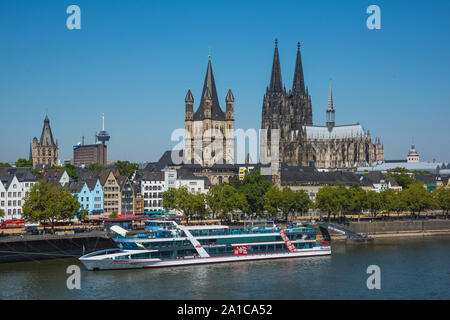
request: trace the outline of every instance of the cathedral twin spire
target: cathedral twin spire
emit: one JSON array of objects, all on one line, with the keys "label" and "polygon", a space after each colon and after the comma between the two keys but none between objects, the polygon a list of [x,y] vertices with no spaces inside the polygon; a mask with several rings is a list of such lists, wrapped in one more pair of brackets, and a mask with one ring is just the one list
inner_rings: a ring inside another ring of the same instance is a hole
[{"label": "cathedral twin spire", "polygon": [[283,87],[282,86],[281,70],[278,49],[278,41],[279,40],[275,39],[275,45],[273,62],[270,86],[269,90],[272,92],[282,92]]},{"label": "cathedral twin spire", "polygon": [[300,42],[298,42],[297,47],[297,55],[295,68],[293,84],[292,90],[294,93],[298,93],[304,95],[305,95],[305,88],[303,72],[301,56],[300,49]]},{"label": "cathedral twin spire", "polygon": [[[275,39],[275,45],[273,62],[271,78],[270,84],[269,91],[273,93],[279,93],[283,91],[282,79],[281,72],[279,55],[278,48],[278,41],[279,40]],[[300,42],[298,42],[297,47],[297,55],[294,76],[293,85],[292,90],[294,94],[298,94],[305,95],[305,88],[303,72],[301,56],[300,47]]]}]

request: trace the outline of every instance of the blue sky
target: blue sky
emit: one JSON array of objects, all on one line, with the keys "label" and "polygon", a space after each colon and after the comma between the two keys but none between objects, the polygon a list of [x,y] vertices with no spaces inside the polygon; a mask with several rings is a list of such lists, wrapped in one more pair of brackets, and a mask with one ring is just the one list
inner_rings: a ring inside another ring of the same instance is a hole
[{"label": "blue sky", "polygon": [[[165,1],[24,1],[0,0],[0,163],[28,156],[29,144],[35,135],[39,138],[46,112],[50,118],[52,130],[60,145],[60,159],[72,158],[72,148],[84,134],[86,143],[94,142],[94,133],[101,128],[101,112],[105,111],[105,125],[111,136],[107,158],[134,161],[156,161],[164,151],[175,145],[169,138],[173,130],[184,127],[184,99],[188,88],[193,92],[196,108],[199,102],[210,49],[219,98],[223,109],[226,92],[231,88],[235,97],[235,128],[260,128],[263,95],[269,83],[275,38],[278,38],[283,82],[289,90],[292,85],[297,41],[301,41],[305,80],[312,98],[314,124],[324,125],[330,78],[332,82],[337,124],[362,123],[371,133],[372,137],[379,136],[384,144],[386,159],[404,159],[413,140],[423,160],[450,161],[450,136],[449,132],[450,106],[450,29],[448,19],[450,1]],[[81,30],[67,30],[66,25],[66,7],[76,3],[81,9]],[[381,30],[369,30],[366,26],[366,7],[376,3],[381,9]]]}]

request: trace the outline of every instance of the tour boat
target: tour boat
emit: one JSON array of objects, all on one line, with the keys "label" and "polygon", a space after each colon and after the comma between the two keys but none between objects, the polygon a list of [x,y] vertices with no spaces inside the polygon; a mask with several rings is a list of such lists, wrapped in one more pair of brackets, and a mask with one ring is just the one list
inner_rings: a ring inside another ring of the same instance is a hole
[{"label": "tour boat", "polygon": [[182,226],[171,220],[145,221],[145,231],[128,231],[118,226],[111,226],[111,237],[119,248],[97,251],[78,258],[88,270],[99,270],[161,267],[180,266],[198,264],[274,259],[318,256],[331,255],[331,248],[327,241],[320,241],[316,228],[293,226],[283,229],[276,227],[274,223],[260,227],[231,228],[225,225],[191,226]]}]

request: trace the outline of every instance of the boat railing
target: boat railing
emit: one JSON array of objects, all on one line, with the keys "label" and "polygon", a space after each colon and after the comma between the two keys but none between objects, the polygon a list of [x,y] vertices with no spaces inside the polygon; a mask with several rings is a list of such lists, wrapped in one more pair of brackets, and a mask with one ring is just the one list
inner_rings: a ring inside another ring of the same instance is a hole
[{"label": "boat railing", "polygon": [[229,229],[225,231],[219,231],[201,230],[191,231],[192,234],[197,237],[206,236],[217,236],[236,235],[257,234],[266,233],[270,233],[279,232],[280,229],[276,228],[272,228],[274,229]]}]

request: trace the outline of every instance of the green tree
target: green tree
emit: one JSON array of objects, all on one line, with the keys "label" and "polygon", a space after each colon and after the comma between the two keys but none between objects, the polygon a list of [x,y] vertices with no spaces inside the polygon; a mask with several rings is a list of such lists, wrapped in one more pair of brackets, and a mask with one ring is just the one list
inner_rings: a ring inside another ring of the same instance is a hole
[{"label": "green tree", "polygon": [[206,196],[206,201],[208,205],[213,212],[218,213],[223,218],[230,219],[229,214],[237,210],[240,210],[244,212],[248,211],[248,204],[246,200],[245,195],[239,193],[235,188],[230,185],[224,184],[226,185],[216,185],[212,187],[209,191]]},{"label": "green tree", "polygon": [[178,209],[182,211],[186,218],[186,221],[189,221],[193,213],[191,209],[192,207],[190,195],[190,193],[186,187],[181,187],[177,189],[176,196],[176,204],[175,202],[176,209]]},{"label": "green tree", "polygon": [[8,163],[4,163],[0,162],[0,167],[10,167],[12,166]]},{"label": "green tree", "polygon": [[88,210],[84,209],[80,210],[80,211],[78,215],[78,220],[81,221],[86,221],[88,216]]},{"label": "green tree", "polygon": [[294,212],[298,212],[302,215],[306,212],[311,208],[312,208],[312,204],[313,204],[308,194],[303,190],[299,190],[294,192]]},{"label": "green tree", "polygon": [[373,216],[376,217],[377,214],[380,209],[381,211],[382,205],[382,199],[380,193],[379,193],[375,191],[371,190],[367,192],[367,200],[368,208]]},{"label": "green tree", "polygon": [[448,220],[448,214],[450,207],[450,188],[448,187],[441,187],[434,190],[433,189],[432,195],[436,202],[436,206],[442,210]]},{"label": "green tree", "polygon": [[351,198],[352,204],[351,206],[353,211],[358,213],[358,223],[360,220],[360,216],[363,210],[369,209],[368,208],[367,196],[367,192],[358,185],[353,185],[349,190]]},{"label": "green tree", "polygon": [[28,159],[23,158],[19,158],[15,163],[16,167],[31,167],[33,166],[33,162],[32,159],[26,160]]},{"label": "green tree", "polygon": [[240,189],[239,188],[241,184],[241,179],[240,181],[239,176],[233,176],[229,179],[229,183],[227,183],[236,189]]},{"label": "green tree", "polygon": [[240,185],[238,192],[244,194],[248,205],[247,213],[262,212],[264,209],[264,194],[268,191],[271,186],[271,182],[261,175],[259,171],[255,170],[246,174]]},{"label": "green tree", "polygon": [[422,182],[415,182],[410,185],[403,193],[403,200],[405,201],[407,208],[411,211],[411,215],[414,216],[417,214],[420,215],[420,213],[426,209],[432,208],[434,206],[434,202],[431,194],[427,191]]},{"label": "green tree", "polygon": [[87,167],[88,169],[93,170],[102,169],[106,168],[106,166],[99,163],[91,163],[93,164],[89,164]]},{"label": "green tree", "polygon": [[118,161],[114,163],[116,164],[115,165],[118,169],[120,173],[120,175],[125,176],[127,176],[130,180],[131,178],[136,170],[137,170],[139,165],[136,163],[131,163],[127,161]]},{"label": "green tree", "polygon": [[263,197],[264,205],[264,209],[270,214],[274,217],[276,217],[282,205],[282,193],[280,189],[276,186],[271,186],[266,193],[265,193]]},{"label": "green tree", "polygon": [[419,175],[428,174],[431,172],[424,170],[413,170],[412,173],[414,176]]},{"label": "green tree", "polygon": [[47,183],[41,179],[40,181],[31,187],[25,198],[22,215],[28,222],[49,222],[54,230],[54,224],[58,221],[73,219],[80,207],[79,203],[76,197],[71,195],[70,191],[57,184]]},{"label": "green tree", "polygon": [[343,185],[340,185],[334,188],[334,196],[336,199],[337,210],[340,214],[345,216],[345,213],[352,210],[353,206],[352,198],[351,197],[351,193],[349,189]]},{"label": "green tree", "polygon": [[176,203],[177,197],[177,189],[173,188],[172,188],[162,193],[162,205],[166,212],[170,210],[171,209],[176,209],[177,201]]},{"label": "green tree", "polygon": [[416,181],[414,179],[408,170],[404,168],[397,167],[397,168],[392,169],[388,169],[387,172],[386,177],[390,177],[394,178],[399,185],[403,187],[401,188],[406,188],[410,185]]},{"label": "green tree", "polygon": [[200,218],[205,218],[208,213],[205,202],[205,195],[200,193],[192,194],[191,192],[189,196],[190,200],[189,202],[190,204],[190,210],[193,214],[194,215]]},{"label": "green tree", "polygon": [[65,163],[64,168],[69,176],[70,178],[75,180],[79,179],[79,175],[76,167],[71,164],[66,164]]},{"label": "green tree", "polygon": [[3,209],[0,209],[0,218],[4,217],[5,213]]},{"label": "green tree", "polygon": [[399,191],[392,189],[386,189],[380,193],[382,202],[382,207],[381,205],[382,210],[383,210],[388,213],[388,217],[389,216],[391,212],[395,212],[399,215],[402,212],[408,210],[407,204],[405,203],[404,198],[404,191]]},{"label": "green tree", "polygon": [[400,213],[408,210],[408,208],[407,204],[405,200],[405,190],[403,189],[399,191],[396,191],[396,195],[398,195],[394,198],[393,207],[393,211],[396,212],[400,217]]},{"label": "green tree", "polygon": [[287,224],[288,222],[289,215],[294,213],[296,206],[295,195],[293,191],[288,187],[284,187],[281,191],[281,203],[280,208],[285,218]]},{"label": "green tree", "polygon": [[330,217],[331,213],[334,213],[339,209],[337,197],[336,196],[334,187],[330,186],[327,185],[319,189],[319,190],[316,195],[315,204],[316,208],[322,211],[323,211],[327,212],[328,216],[328,221],[330,221]]}]

